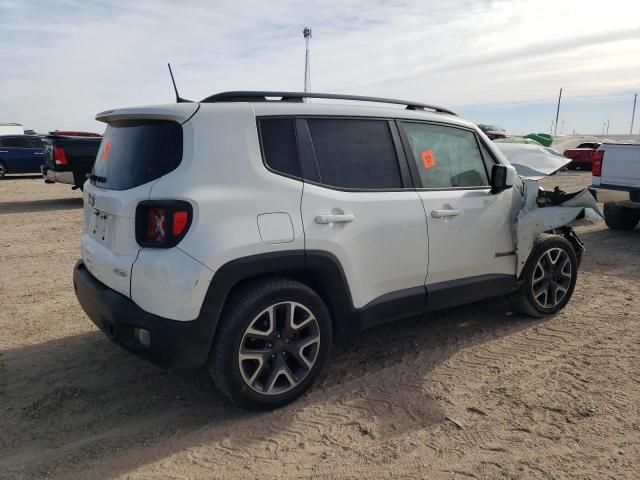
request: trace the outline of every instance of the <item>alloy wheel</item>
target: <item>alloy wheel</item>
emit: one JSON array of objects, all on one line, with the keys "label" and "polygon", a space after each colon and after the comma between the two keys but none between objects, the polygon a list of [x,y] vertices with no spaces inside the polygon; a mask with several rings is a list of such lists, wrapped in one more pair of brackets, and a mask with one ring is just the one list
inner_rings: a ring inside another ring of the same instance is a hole
[{"label": "alloy wheel", "polygon": [[569,255],[565,250],[555,247],[547,250],[541,255],[534,269],[531,287],[534,301],[541,307],[545,309],[553,308],[560,304],[566,295],[571,285],[572,279],[572,267]]},{"label": "alloy wheel", "polygon": [[238,358],[241,375],[246,385],[258,393],[268,395],[278,395],[289,391],[301,383],[307,376],[317,361],[320,344],[320,331],[317,319],[309,309],[300,303],[289,301],[274,304],[266,308],[253,319],[244,333],[239,349]]}]

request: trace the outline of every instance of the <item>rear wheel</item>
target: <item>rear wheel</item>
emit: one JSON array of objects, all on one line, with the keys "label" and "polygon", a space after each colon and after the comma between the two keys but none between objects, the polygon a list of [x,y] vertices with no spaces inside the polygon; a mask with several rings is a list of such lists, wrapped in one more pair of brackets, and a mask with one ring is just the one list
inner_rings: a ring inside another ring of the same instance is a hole
[{"label": "rear wheel", "polygon": [[0,162],[0,179],[5,177],[5,176],[7,172],[6,165],[5,167],[4,163]]},{"label": "rear wheel", "polygon": [[614,203],[606,203],[604,206],[605,223],[612,229],[621,230],[630,230],[634,229],[640,220],[640,209],[636,209],[627,207],[622,207]]},{"label": "rear wheel", "polygon": [[298,398],[312,385],[328,359],[332,340],[331,320],[324,302],[312,289],[296,281],[283,278],[272,278],[251,282],[232,294],[220,319],[221,323],[215,338],[209,361],[209,371],[218,388],[232,400],[245,408],[261,410],[280,407]]},{"label": "rear wheel", "polygon": [[529,316],[540,317],[558,312],[567,304],[571,297],[576,283],[578,266],[575,252],[570,242],[560,235],[542,234],[538,238],[522,273],[520,286],[518,290],[510,295],[509,299],[514,309]]}]

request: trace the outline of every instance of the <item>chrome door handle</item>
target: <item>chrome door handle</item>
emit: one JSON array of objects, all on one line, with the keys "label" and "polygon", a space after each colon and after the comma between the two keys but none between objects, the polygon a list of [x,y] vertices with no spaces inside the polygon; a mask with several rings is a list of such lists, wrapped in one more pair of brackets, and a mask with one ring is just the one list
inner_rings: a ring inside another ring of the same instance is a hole
[{"label": "chrome door handle", "polygon": [[0,150],[0,153],[8,153],[8,151]]},{"label": "chrome door handle", "polygon": [[436,210],[432,210],[431,215],[432,217],[437,218],[449,217],[456,216],[461,214],[461,211],[458,209],[440,209]]},{"label": "chrome door handle", "polygon": [[352,222],[355,218],[354,214],[322,214],[315,217],[315,222],[319,224],[340,223],[348,223]]},{"label": "chrome door handle", "polygon": [[44,152],[34,152],[35,155],[44,155]]}]

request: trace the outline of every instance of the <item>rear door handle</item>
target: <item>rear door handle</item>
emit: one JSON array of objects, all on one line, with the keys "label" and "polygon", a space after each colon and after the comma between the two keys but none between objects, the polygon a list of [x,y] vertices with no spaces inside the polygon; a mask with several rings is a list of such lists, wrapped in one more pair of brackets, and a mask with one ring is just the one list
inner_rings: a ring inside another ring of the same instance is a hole
[{"label": "rear door handle", "polygon": [[319,224],[340,223],[348,223],[352,222],[355,218],[354,214],[323,214],[315,216],[315,222]]},{"label": "rear door handle", "polygon": [[439,209],[435,210],[432,210],[431,215],[431,216],[435,218],[439,218],[457,216],[461,214],[461,211],[458,209]]}]

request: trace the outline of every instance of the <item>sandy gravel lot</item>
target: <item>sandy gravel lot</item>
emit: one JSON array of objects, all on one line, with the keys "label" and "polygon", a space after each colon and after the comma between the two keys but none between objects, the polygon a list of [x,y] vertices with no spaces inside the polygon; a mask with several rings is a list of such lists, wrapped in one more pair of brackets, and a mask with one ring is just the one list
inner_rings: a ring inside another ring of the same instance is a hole
[{"label": "sandy gravel lot", "polygon": [[[587,248],[573,300],[560,315],[538,321],[512,314],[501,298],[439,313],[424,319],[388,325],[336,343],[329,366],[316,387],[293,406],[265,414],[247,413],[229,405],[212,385],[204,370],[167,373],[129,354],[108,341],[85,316],[74,298],[71,270],[79,254],[82,196],[63,185],[48,185],[35,177],[0,180],[0,478],[321,478],[640,478],[640,231],[614,232],[601,223],[577,228]],[[590,182],[589,174],[571,173],[554,176],[546,184],[575,188]]]}]

